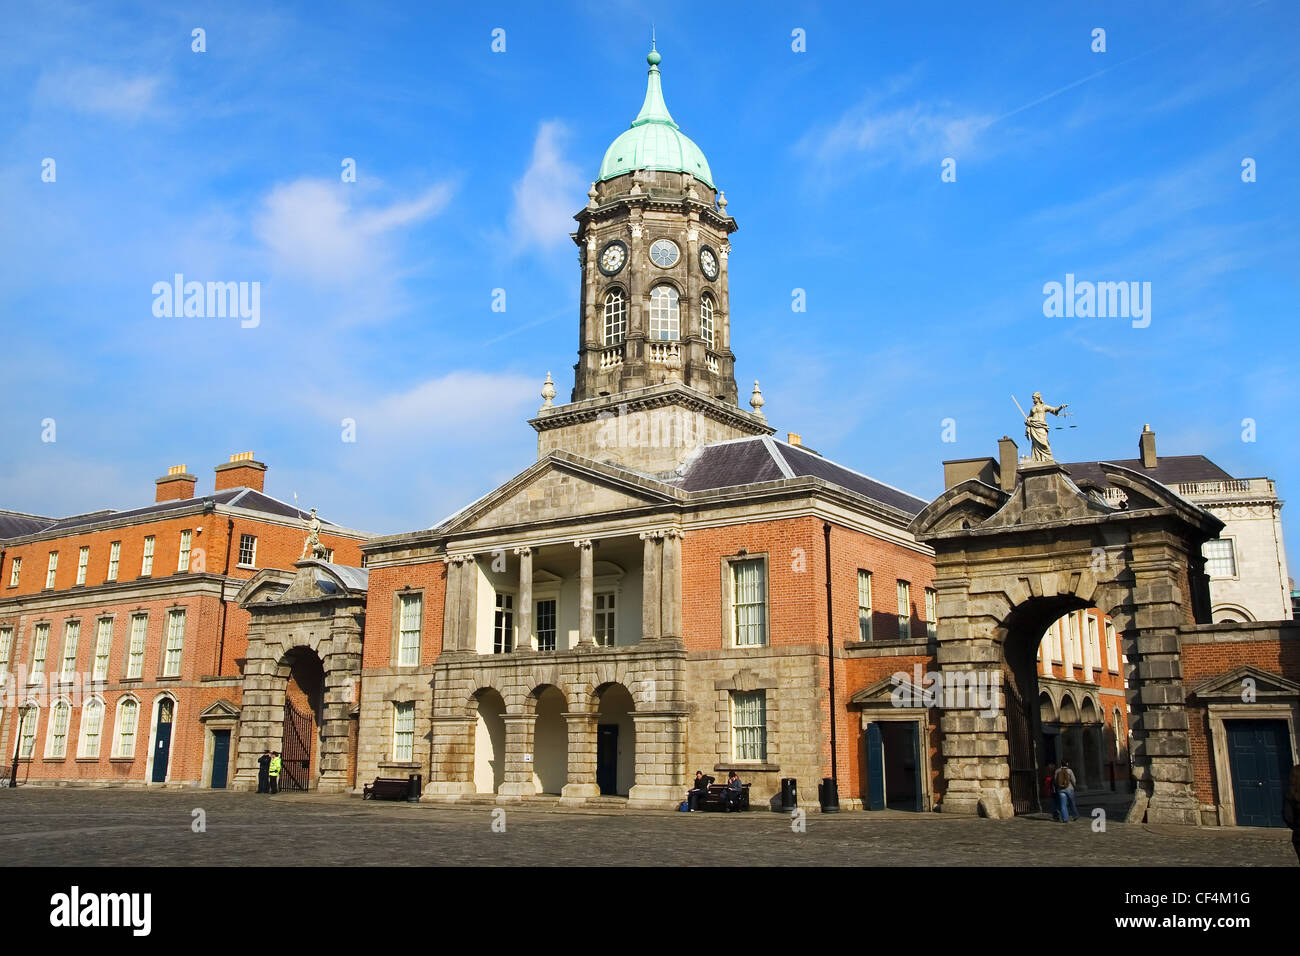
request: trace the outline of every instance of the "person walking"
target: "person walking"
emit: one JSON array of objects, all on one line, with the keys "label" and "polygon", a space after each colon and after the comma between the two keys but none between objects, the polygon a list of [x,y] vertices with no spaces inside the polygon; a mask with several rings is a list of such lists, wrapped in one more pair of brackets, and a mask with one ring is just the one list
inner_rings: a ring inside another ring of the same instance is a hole
[{"label": "person walking", "polygon": [[279,751],[273,753],[268,768],[268,772],[270,787],[270,793],[274,794],[278,793],[278,782],[282,767],[282,761]]},{"label": "person walking", "polygon": [[1292,844],[1300,862],[1300,765],[1296,765],[1292,769],[1289,782],[1289,786],[1283,798],[1283,817],[1286,824],[1291,828],[1293,833]]},{"label": "person walking", "polygon": [[1058,797],[1055,782],[1057,767],[1056,763],[1052,762],[1047,765],[1046,772],[1042,785],[1043,795],[1047,797],[1051,808],[1052,820],[1055,822],[1060,820],[1060,814],[1058,808]]},{"label": "person walking", "polygon": [[271,753],[269,749],[264,751],[263,755],[258,760],[258,776],[257,793],[270,793],[269,768],[272,758]]},{"label": "person walking", "polygon": [[[1075,796],[1076,777],[1070,767],[1068,760],[1063,760],[1061,766],[1056,772],[1054,780],[1057,792],[1058,808],[1061,822],[1064,823],[1078,819],[1078,811]],[[1067,807],[1071,813],[1067,821]]]}]

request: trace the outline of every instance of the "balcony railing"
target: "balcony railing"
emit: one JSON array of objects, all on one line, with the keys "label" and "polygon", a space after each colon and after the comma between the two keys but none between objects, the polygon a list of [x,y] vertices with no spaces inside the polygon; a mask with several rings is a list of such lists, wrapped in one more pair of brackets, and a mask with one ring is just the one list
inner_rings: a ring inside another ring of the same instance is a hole
[{"label": "balcony railing", "polygon": [[1247,494],[1271,494],[1273,490],[1271,481],[1267,479],[1232,479],[1210,481],[1178,483],[1177,490],[1180,495],[1191,498],[1226,497]]},{"label": "balcony railing", "polygon": [[603,349],[600,354],[600,368],[602,371],[623,365],[625,345],[620,343],[620,344]]},{"label": "balcony railing", "polygon": [[720,367],[719,358],[714,354],[709,351],[706,355],[706,367],[711,373],[718,374]]},{"label": "balcony railing", "polygon": [[648,362],[659,364],[680,364],[680,347],[678,342],[649,342]]}]

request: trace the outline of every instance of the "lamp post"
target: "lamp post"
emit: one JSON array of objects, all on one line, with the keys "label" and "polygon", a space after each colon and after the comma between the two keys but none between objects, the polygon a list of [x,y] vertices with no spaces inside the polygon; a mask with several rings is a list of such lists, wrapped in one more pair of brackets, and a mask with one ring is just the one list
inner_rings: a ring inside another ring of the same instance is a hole
[{"label": "lamp post", "polygon": [[29,706],[17,707],[17,720],[15,726],[15,746],[10,775],[9,785],[11,789],[17,787],[17,773],[22,736],[22,732],[25,722],[25,718],[29,710]]}]

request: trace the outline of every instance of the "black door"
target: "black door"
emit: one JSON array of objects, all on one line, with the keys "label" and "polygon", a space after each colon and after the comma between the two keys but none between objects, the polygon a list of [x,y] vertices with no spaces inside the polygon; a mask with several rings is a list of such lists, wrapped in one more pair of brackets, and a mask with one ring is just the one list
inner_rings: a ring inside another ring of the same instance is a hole
[{"label": "black door", "polygon": [[160,703],[158,722],[153,756],[152,783],[162,783],[166,781],[170,751],[174,705],[170,699],[165,699]]},{"label": "black door", "polygon": [[1282,803],[1292,766],[1288,729],[1286,721],[1254,720],[1230,720],[1225,722],[1237,825],[1280,827],[1285,825],[1282,815]]},{"label": "black door", "polygon": [[885,809],[883,739],[879,723],[872,722],[868,724],[865,736],[868,792],[868,809],[873,810]]},{"label": "black door", "polygon": [[601,795],[613,795],[617,793],[618,744],[619,730],[618,724],[602,724],[598,726],[596,778]]},{"label": "black door", "polygon": [[213,754],[211,780],[210,787],[218,789],[225,789],[227,784],[230,743],[230,730],[213,730]]}]

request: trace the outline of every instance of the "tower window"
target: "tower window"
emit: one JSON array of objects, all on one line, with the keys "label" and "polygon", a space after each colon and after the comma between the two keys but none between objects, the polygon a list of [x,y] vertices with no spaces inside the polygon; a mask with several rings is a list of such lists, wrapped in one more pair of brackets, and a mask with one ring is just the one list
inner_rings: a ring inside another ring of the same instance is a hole
[{"label": "tower window", "polygon": [[680,338],[680,320],[679,297],[675,287],[661,284],[650,291],[650,315],[649,336],[652,341],[674,341]]},{"label": "tower window", "polygon": [[701,333],[708,348],[713,349],[715,345],[714,316],[714,303],[712,297],[706,294],[701,297]]},{"label": "tower window", "polygon": [[616,345],[623,342],[626,336],[627,326],[627,300],[622,290],[612,289],[604,298],[604,346]]}]

